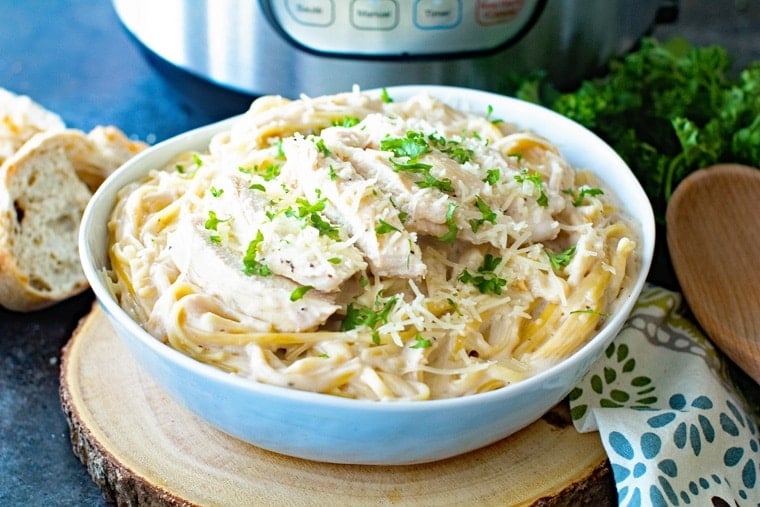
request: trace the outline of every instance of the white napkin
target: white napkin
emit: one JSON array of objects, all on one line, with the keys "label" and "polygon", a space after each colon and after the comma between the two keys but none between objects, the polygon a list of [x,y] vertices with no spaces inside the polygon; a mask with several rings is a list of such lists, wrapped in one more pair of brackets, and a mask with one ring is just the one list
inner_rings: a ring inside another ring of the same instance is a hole
[{"label": "white napkin", "polygon": [[576,429],[581,432],[599,431],[610,461],[617,487],[619,504],[625,506],[664,505],[721,505],[760,506],[760,438],[758,434],[758,413],[730,380],[726,361],[695,325],[685,316],[681,295],[649,284],[642,293],[627,323],[606,351],[570,395],[570,407]]}]

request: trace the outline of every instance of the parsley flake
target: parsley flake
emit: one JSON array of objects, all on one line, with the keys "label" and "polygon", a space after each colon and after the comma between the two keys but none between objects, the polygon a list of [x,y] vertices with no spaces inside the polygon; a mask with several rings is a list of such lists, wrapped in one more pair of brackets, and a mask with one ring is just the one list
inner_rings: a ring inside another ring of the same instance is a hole
[{"label": "parsley flake", "polygon": [[381,98],[382,102],[386,103],[390,103],[394,102],[393,98],[390,96],[386,88],[382,88],[381,94]]},{"label": "parsley flake", "polygon": [[499,277],[494,271],[502,261],[502,257],[495,257],[490,253],[485,255],[482,265],[477,270],[477,274],[473,275],[466,268],[460,273],[458,280],[464,283],[468,283],[476,287],[482,295],[490,293],[500,295],[507,282],[504,278]]},{"label": "parsley flake", "polygon": [[495,185],[499,181],[500,177],[500,169],[490,169],[486,171],[486,177],[482,181],[489,184],[491,186]]},{"label": "parsley flake", "polygon": [[[362,327],[366,327],[374,330],[378,327],[388,322],[388,318],[397,301],[397,295],[382,301],[378,295],[372,308],[349,303],[347,307],[346,314],[340,325],[340,331],[347,331]],[[373,342],[379,344],[379,336],[373,332]]]},{"label": "parsley flake", "polygon": [[594,197],[593,196],[603,195],[604,191],[600,188],[583,187],[578,191],[577,197],[572,189],[567,189],[563,190],[564,193],[571,196],[573,199],[572,203],[574,207],[578,207],[583,204],[586,196]]},{"label": "parsley flake", "polygon": [[523,183],[527,182],[532,184],[538,190],[539,194],[537,198],[537,202],[541,207],[548,207],[548,197],[544,191],[540,172],[530,172],[526,169],[522,169],[519,174],[513,176],[518,183]]},{"label": "parsley flake", "polygon": [[205,229],[210,230],[217,231],[218,224],[224,222],[231,220],[231,217],[224,219],[220,219],[217,215],[213,210],[209,210],[207,219],[204,224]]},{"label": "parsley flake", "polygon": [[243,259],[243,272],[247,275],[269,276],[271,272],[270,268],[257,259],[258,249],[264,238],[262,232],[258,230],[255,238],[250,241]]},{"label": "parsley flake", "polygon": [[545,251],[549,259],[551,265],[554,270],[558,271],[569,264],[573,257],[576,251],[576,247],[572,246],[561,252],[557,253],[551,251],[547,249]]},{"label": "parsley flake", "polygon": [[486,222],[493,224],[496,224],[497,215],[480,196],[476,196],[475,205],[482,214],[482,218],[478,219],[472,219],[469,221],[471,228],[474,233],[477,233],[480,227]]},{"label": "parsley flake", "polygon": [[432,346],[431,340],[425,338],[419,333],[414,337],[415,343],[409,346],[410,348],[417,349],[421,349],[428,348]]},{"label": "parsley flake", "polygon": [[305,294],[315,287],[308,285],[303,285],[305,286],[300,286],[293,290],[290,295],[290,301],[294,302],[299,300],[303,298]]},{"label": "parsley flake", "polygon": [[447,243],[453,243],[456,239],[458,231],[457,225],[454,219],[454,213],[457,207],[456,203],[452,202],[449,202],[445,219],[448,227],[448,231],[443,235],[438,237],[437,240]]},{"label": "parsley flake", "polygon": [[400,230],[396,227],[382,219],[378,219],[378,224],[375,228],[375,232],[379,235],[386,234],[392,232],[400,232]]}]

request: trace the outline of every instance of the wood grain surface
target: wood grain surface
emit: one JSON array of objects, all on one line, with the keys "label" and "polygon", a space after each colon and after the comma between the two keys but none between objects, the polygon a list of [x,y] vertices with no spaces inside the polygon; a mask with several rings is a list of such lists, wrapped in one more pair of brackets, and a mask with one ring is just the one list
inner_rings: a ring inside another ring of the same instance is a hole
[{"label": "wood grain surface", "polygon": [[361,466],[326,464],[289,457],[262,450],[229,436],[205,423],[169,398],[138,365],[114,333],[101,309],[97,306],[84,318],[65,348],[61,368],[61,402],[70,426],[73,450],[108,500],[120,505],[566,505],[616,505],[616,494],[609,464],[597,433],[578,434],[571,424],[566,403],[562,403],[526,429],[488,447],[458,457],[424,465],[402,466]]},{"label": "wood grain surface", "polygon": [[760,249],[760,170],[739,164],[720,164],[694,172],[684,179],[674,192],[667,209],[667,239],[674,269],[686,299],[697,320],[717,346],[758,383],[760,383],[760,271],[757,264],[757,256]]}]

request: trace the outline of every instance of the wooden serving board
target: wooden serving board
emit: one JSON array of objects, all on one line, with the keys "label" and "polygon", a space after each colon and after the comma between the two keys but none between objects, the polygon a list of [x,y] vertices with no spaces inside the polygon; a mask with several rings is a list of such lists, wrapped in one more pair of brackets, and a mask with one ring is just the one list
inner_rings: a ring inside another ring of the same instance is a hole
[{"label": "wooden serving board", "polygon": [[409,466],[360,466],[327,464],[283,456],[254,447],[213,428],[170,399],[138,365],[116,335],[98,305],[82,321],[62,353],[60,394],[62,405],[70,427],[73,450],[103,492],[105,498],[120,505],[457,505],[616,505],[616,495],[611,470],[597,433],[578,434],[571,423],[566,403],[560,404],[531,426],[491,446],[457,457],[429,464]]}]

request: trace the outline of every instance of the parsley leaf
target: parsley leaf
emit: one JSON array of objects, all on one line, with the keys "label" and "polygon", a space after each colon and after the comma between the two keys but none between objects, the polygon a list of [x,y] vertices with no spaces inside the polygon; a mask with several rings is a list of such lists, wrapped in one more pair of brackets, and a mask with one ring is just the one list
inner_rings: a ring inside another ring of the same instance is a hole
[{"label": "parsley leaf", "polygon": [[431,340],[425,338],[419,333],[414,337],[415,343],[409,348],[418,349],[428,348],[432,346]]},{"label": "parsley leaf", "polygon": [[557,253],[552,252],[551,250],[545,249],[545,251],[554,270],[558,271],[569,264],[576,251],[576,247],[572,246],[561,252]]},{"label": "parsley leaf", "polygon": [[336,241],[340,239],[339,229],[321,216],[320,212],[324,211],[326,204],[326,198],[322,198],[313,203],[304,198],[300,197],[296,199],[297,209],[289,208],[284,212],[286,216],[298,218],[302,221],[303,226],[309,225],[317,229],[320,234]]},{"label": "parsley leaf", "polygon": [[243,259],[243,271],[246,275],[271,276],[271,271],[269,267],[257,260],[258,252],[258,248],[260,244],[264,240],[262,231],[258,230],[255,238],[250,241]]},{"label": "parsley leaf", "polygon": [[341,119],[333,120],[332,122],[332,126],[337,126],[349,128],[354,126],[360,123],[360,119],[354,116],[346,116]]},{"label": "parsley leaf", "polygon": [[449,202],[445,218],[448,229],[446,233],[436,238],[440,241],[447,243],[453,243],[456,239],[458,232],[458,227],[454,219],[454,213],[457,207],[456,203],[452,201],[453,202]]},{"label": "parsley leaf", "polygon": [[479,229],[485,222],[489,222],[492,224],[496,224],[497,215],[480,196],[476,196],[475,205],[482,214],[482,218],[478,219],[472,219],[469,221],[471,228],[474,233],[477,233]]},{"label": "parsley leaf", "polygon": [[572,203],[574,207],[578,207],[583,204],[586,196],[594,196],[603,195],[604,191],[600,188],[592,187],[594,188],[586,187],[582,187],[576,195],[572,189],[567,189],[563,190],[564,193],[571,196],[573,199]]},{"label": "parsley leaf", "polygon": [[522,169],[519,174],[515,175],[514,177],[517,182],[522,183],[528,182],[534,185],[540,194],[537,198],[537,202],[540,206],[544,207],[548,206],[548,197],[544,191],[543,184],[540,173],[536,172],[530,172],[526,169]]},{"label": "parsley leaf", "polygon": [[486,177],[482,181],[489,184],[491,186],[495,185],[499,181],[500,177],[500,169],[490,169],[486,171]]},{"label": "parsley leaf", "polygon": [[382,88],[381,94],[381,98],[382,102],[386,103],[390,103],[394,102],[393,98],[390,96],[386,88]]},{"label": "parsley leaf", "polygon": [[375,228],[375,232],[379,235],[386,234],[392,232],[400,232],[398,228],[389,223],[382,219],[378,219],[378,224]]},{"label": "parsley leaf", "polygon": [[408,131],[405,137],[394,138],[388,137],[380,141],[380,149],[384,151],[391,151],[397,157],[407,157],[412,160],[415,160],[430,150],[429,146],[423,133],[416,131]]},{"label": "parsley leaf", "polygon": [[[388,322],[388,318],[397,301],[397,296],[391,297],[382,302],[379,295],[376,300],[373,308],[357,305],[353,303],[349,303],[346,311],[346,315],[340,325],[340,331],[347,331],[361,327],[366,327],[373,330],[382,325]],[[377,342],[373,336],[373,341]]]},{"label": "parsley leaf", "polygon": [[290,301],[294,302],[299,300],[303,298],[307,292],[313,289],[315,287],[308,285],[298,287],[292,291],[290,297]]},{"label": "parsley leaf", "polygon": [[506,280],[498,276],[494,271],[502,261],[502,257],[495,257],[490,253],[485,255],[482,265],[477,270],[477,274],[473,275],[466,268],[460,273],[458,280],[464,283],[468,283],[476,287],[480,293],[485,294],[491,293],[492,294],[500,295],[507,282]]}]

